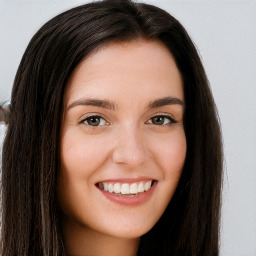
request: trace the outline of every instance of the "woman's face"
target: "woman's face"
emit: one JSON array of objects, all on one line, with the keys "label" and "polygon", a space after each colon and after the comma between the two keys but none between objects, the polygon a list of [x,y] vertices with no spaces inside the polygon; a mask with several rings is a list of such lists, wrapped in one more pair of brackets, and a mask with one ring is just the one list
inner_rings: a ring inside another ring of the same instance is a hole
[{"label": "woman's face", "polygon": [[102,48],[91,55],[76,68],[67,86],[64,100],[65,106],[62,124],[61,139],[61,168],[58,174],[57,194],[62,213],[63,225],[67,225],[72,229],[86,229],[121,238],[133,238],[141,236],[150,230],[159,219],[165,210],[173,195],[181,175],[186,153],[186,142],[183,125],[184,98],[182,77],[169,50],[161,43],[157,41],[145,41],[140,40],[124,43],[112,43]]}]

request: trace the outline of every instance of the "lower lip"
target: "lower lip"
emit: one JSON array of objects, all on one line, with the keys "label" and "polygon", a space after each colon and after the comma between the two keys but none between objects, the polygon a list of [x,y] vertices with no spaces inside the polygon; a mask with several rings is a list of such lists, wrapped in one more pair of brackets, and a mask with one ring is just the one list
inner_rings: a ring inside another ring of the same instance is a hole
[{"label": "lower lip", "polygon": [[97,187],[104,196],[111,201],[112,201],[119,204],[129,206],[137,206],[142,204],[146,202],[152,195],[155,190],[156,186],[157,186],[157,182],[155,181],[151,188],[147,191],[133,196],[127,196],[117,195],[103,190],[98,187]]}]

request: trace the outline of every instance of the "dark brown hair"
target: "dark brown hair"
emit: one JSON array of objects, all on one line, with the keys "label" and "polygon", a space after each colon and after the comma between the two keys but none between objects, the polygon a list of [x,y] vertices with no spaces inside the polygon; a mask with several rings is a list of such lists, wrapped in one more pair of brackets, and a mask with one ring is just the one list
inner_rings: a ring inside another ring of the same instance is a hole
[{"label": "dark brown hair", "polygon": [[182,175],[176,191],[164,214],[151,231],[144,235],[141,239],[138,255],[156,255],[209,256],[218,255],[219,228],[222,175],[222,153],[220,129],[215,106],[205,72],[195,47],[187,33],[180,23],[168,13],[154,6],[141,3],[134,3],[128,0],[106,0],[77,7],[60,14],[45,24],[35,35],[30,42],[23,56],[14,81],[11,100],[12,108],[10,115],[7,133],[3,148],[2,183],[2,256],[23,256],[40,255],[49,256],[66,255],[60,230],[58,203],[56,199],[56,177],[59,167],[60,128],[63,105],[63,96],[67,82],[76,66],[93,51],[107,43],[132,40],[140,38],[148,40],[158,40],[164,43],[173,55],[183,78],[185,99],[184,127],[187,141],[187,153]]}]

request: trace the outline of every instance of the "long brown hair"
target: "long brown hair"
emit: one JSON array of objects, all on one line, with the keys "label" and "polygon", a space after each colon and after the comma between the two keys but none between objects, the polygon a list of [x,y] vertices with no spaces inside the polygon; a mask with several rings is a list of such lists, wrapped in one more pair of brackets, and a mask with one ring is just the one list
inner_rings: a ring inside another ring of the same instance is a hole
[{"label": "long brown hair", "polygon": [[168,13],[154,6],[125,0],[107,0],[80,6],[67,11],[53,18],[40,29],[31,40],[23,56],[14,81],[11,100],[11,110],[7,133],[3,148],[2,181],[2,256],[23,256],[40,255],[49,256],[66,255],[60,229],[58,203],[56,197],[56,178],[59,167],[60,128],[65,87],[75,67],[89,54],[104,44],[116,41],[126,41],[142,38],[149,40],[160,40],[169,48],[183,77],[185,100],[184,126],[187,143],[187,153],[182,175],[176,191],[165,212],[154,228],[141,238],[138,255],[180,255],[209,256],[218,255],[219,227],[222,177],[222,153],[220,129],[214,101],[210,90],[205,72],[195,47],[182,25]]}]

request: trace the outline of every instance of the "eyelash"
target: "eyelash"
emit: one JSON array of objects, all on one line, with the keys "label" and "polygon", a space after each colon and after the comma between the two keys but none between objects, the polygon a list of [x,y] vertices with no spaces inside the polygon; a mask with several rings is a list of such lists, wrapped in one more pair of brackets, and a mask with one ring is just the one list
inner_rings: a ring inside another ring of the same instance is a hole
[{"label": "eyelash", "polygon": [[[147,122],[149,124],[160,126],[164,126],[174,124],[178,122],[172,117],[167,115],[156,115],[149,119]],[[80,121],[81,124],[84,124],[90,127],[91,128],[102,126],[109,124],[102,116],[98,115],[91,115]],[[155,119],[159,118],[158,119],[164,118],[164,122],[161,124],[154,124],[153,121]],[[92,125],[87,122],[91,119],[92,121],[93,117],[94,119],[98,119],[99,123],[95,125]],[[106,123],[102,124],[102,121]]]},{"label": "eyelash", "polygon": [[[161,126],[165,125],[169,125],[177,123],[177,122],[173,117],[166,115],[158,115],[154,116],[148,120],[151,120],[151,122],[148,121],[148,123],[155,125]],[[168,123],[166,123],[166,120],[165,120],[163,124],[153,124],[152,120],[157,118],[162,118],[167,119],[168,121]]]},{"label": "eyelash", "polygon": [[[102,120],[106,122],[104,123],[108,123],[102,116],[98,115],[93,115],[89,116],[79,122],[82,124],[84,124],[93,128],[94,127],[96,127],[105,125],[107,124],[101,124],[102,122]],[[100,119],[100,123],[98,123],[102,125],[91,125],[87,122],[91,119],[94,119],[92,118],[96,119]]]}]

